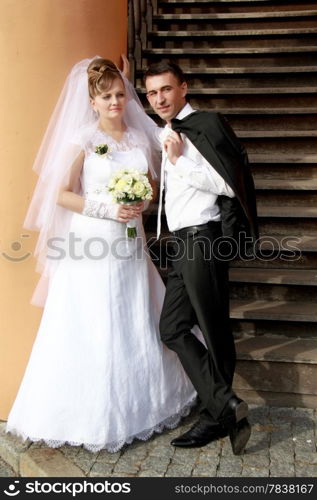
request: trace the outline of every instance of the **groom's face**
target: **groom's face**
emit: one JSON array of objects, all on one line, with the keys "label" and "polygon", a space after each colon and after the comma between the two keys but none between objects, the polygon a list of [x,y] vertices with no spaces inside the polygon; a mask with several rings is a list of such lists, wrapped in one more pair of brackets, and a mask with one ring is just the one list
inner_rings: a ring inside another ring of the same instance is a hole
[{"label": "groom's face", "polygon": [[186,103],[187,86],[186,82],[180,83],[176,77],[171,72],[167,72],[157,75],[147,77],[145,82],[147,93],[147,97],[150,104],[153,109],[163,120],[168,121],[177,116],[177,115]]}]

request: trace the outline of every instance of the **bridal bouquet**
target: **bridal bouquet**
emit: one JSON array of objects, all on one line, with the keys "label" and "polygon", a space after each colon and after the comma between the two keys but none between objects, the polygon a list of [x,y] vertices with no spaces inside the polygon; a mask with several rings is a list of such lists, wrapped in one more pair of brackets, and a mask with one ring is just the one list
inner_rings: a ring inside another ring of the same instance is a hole
[{"label": "bridal bouquet", "polygon": [[[152,188],[147,176],[135,169],[123,169],[116,172],[110,181],[108,186],[108,190],[112,195],[114,202],[127,205],[130,205],[138,203],[142,201],[151,200],[153,192]],[[137,234],[136,225],[136,220],[132,219],[127,224],[127,236],[130,238],[135,238]]]}]

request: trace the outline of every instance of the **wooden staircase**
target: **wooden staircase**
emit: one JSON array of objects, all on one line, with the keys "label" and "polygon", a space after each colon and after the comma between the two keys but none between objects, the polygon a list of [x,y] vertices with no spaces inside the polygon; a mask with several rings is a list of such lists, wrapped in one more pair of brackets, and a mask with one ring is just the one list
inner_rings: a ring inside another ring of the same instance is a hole
[{"label": "wooden staircase", "polygon": [[[264,402],[268,404],[317,407],[317,1],[300,0],[159,0],[153,3],[153,16],[146,17],[145,2],[141,2],[142,29],[135,75],[139,94],[147,109],[142,80],[144,69],[149,63],[160,60],[169,60],[178,63],[187,75],[190,101],[194,108],[219,111],[224,114],[247,149],[256,185],[261,244],[259,258],[250,261],[234,260],[230,270],[231,292],[231,319],[235,334],[238,360],[234,385],[238,393],[250,402]],[[163,245],[153,244],[156,221],[155,207],[147,218],[146,227],[153,257],[160,255],[161,272],[165,277],[168,264]],[[167,236],[168,230],[164,220],[163,227]]]}]

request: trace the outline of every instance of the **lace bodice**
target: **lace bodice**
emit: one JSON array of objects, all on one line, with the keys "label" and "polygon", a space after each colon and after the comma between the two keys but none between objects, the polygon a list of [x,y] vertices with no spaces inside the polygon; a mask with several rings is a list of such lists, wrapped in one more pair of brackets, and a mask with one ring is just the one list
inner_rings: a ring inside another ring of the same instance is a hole
[{"label": "lace bodice", "polygon": [[[85,157],[81,180],[82,189],[85,196],[101,201],[105,200],[110,201],[111,199],[107,187],[111,178],[116,171],[125,168],[131,168],[136,169],[144,173],[148,172],[148,165],[143,146],[142,137],[140,133],[131,129],[127,129],[123,136],[121,141],[117,141],[101,130],[97,128],[94,132],[87,137],[83,136],[82,146],[85,153]],[[96,147],[105,144],[109,147],[108,151],[105,156],[96,153]]]},{"label": "lace bodice", "polygon": [[124,133],[122,138],[120,141],[116,141],[113,137],[105,132],[98,127],[94,132],[91,137],[85,144],[85,151],[89,154],[95,151],[96,146],[103,144],[107,144],[112,151],[129,151],[132,149],[139,147],[141,140],[138,141],[137,132],[130,129],[127,129]]}]

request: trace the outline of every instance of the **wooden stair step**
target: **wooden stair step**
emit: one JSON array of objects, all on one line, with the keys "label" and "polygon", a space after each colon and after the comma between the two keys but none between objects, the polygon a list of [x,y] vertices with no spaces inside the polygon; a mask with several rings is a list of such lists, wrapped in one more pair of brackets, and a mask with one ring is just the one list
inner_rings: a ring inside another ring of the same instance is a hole
[{"label": "wooden stair step", "polygon": [[296,155],[288,154],[266,154],[254,153],[249,155],[250,163],[255,164],[292,164],[296,163],[301,164],[313,164],[317,163],[317,154],[301,154],[300,156]]},{"label": "wooden stair step", "polygon": [[305,130],[236,130],[235,128],[235,132],[238,138],[300,138],[305,137],[310,138],[317,137],[317,130],[313,130],[309,129]]},{"label": "wooden stair step", "polygon": [[308,115],[317,113],[317,107],[294,107],[282,108],[276,107],[272,108],[268,107],[264,108],[237,108],[231,107],[233,108],[200,108],[201,110],[218,112],[222,113],[226,115],[285,115]]},{"label": "wooden stair step", "polygon": [[[160,0],[160,6],[166,4],[164,5],[177,4],[193,4],[202,3],[200,4],[206,3],[210,3],[210,0]],[[217,0],[221,3],[222,3],[229,0]],[[244,0],[247,2],[253,1],[255,0]],[[264,0],[258,0],[261,2],[266,1]],[[236,2],[236,0],[232,0],[235,2]],[[243,0],[239,0],[241,1]]]},{"label": "wooden stair step", "polygon": [[316,323],[310,323],[296,322],[292,323],[288,321],[269,322],[264,320],[238,320],[232,319],[231,323],[235,338],[240,338],[248,336],[266,336],[279,338],[283,337],[296,338],[304,338],[308,339],[312,338],[317,339],[317,334]]},{"label": "wooden stair step", "polygon": [[193,38],[200,37],[198,38],[229,37],[253,37],[274,36],[315,35],[317,34],[317,28],[282,28],[276,29],[258,28],[256,29],[250,29],[206,30],[192,30],[180,31],[182,30],[174,31],[169,30],[167,31],[161,30],[149,31],[148,36],[155,39],[156,37],[163,38],[161,37],[170,38],[180,38],[189,37]]},{"label": "wooden stair step", "polygon": [[259,237],[260,249],[257,256],[261,259],[263,255],[267,252],[271,255],[276,255],[281,254],[287,258],[283,260],[289,260],[295,256],[296,257],[302,253],[315,254],[317,251],[317,234],[303,235],[300,232],[296,230],[289,234],[274,232],[269,228],[265,231],[260,229],[260,239]]},{"label": "wooden stair step", "polygon": [[263,206],[258,203],[257,208],[258,217],[279,218],[317,218],[317,207],[313,206],[266,206],[268,205]]},{"label": "wooden stair step", "polygon": [[317,178],[304,179],[292,178],[294,179],[289,179],[269,178],[271,179],[263,178],[259,178],[255,177],[254,180],[256,189],[263,190],[310,190],[317,190]]},{"label": "wooden stair step", "polygon": [[[213,8],[215,7],[224,9],[224,13],[228,12],[227,8],[245,8],[250,9],[254,8],[259,9],[267,7],[277,8],[277,5],[285,6],[285,0],[211,0],[200,0],[159,0],[159,4],[158,6],[162,11],[167,7],[178,8],[182,7],[189,8],[199,6],[205,8],[209,6]],[[287,7],[291,9],[295,7],[296,11],[298,8],[299,0],[289,0],[287,3]],[[315,1],[311,0],[305,0],[305,4],[312,4],[312,8],[316,7]],[[302,4],[299,5],[302,9]]]},{"label": "wooden stair step", "polygon": [[[189,75],[216,75],[221,74],[225,75],[232,74],[234,75],[239,74],[284,74],[288,75],[292,73],[317,73],[317,66],[272,66],[260,67],[244,66],[242,67],[183,67],[182,69],[184,74]],[[141,69],[136,72],[142,75],[145,73],[146,69]]]},{"label": "wooden stair step", "polygon": [[285,53],[291,55],[295,53],[317,53],[317,46],[305,46],[283,47],[272,46],[270,47],[252,47],[234,48],[236,47],[228,48],[188,48],[184,47],[180,48],[160,48],[144,49],[144,55],[156,55],[160,56],[165,55],[199,55],[204,56],[209,55],[213,56],[220,55],[242,55],[246,54],[250,55],[273,54]]},{"label": "wooden stair step", "polygon": [[241,338],[236,341],[237,363],[233,385],[234,389],[243,398],[250,403],[297,407],[304,406],[311,408],[317,408],[317,340],[300,338],[290,339],[281,337],[263,336]]},{"label": "wooden stair step", "polygon": [[[302,252],[317,253],[317,236],[311,235],[307,236],[303,236],[298,234],[290,236],[274,234],[275,235],[269,234],[261,234],[261,241],[262,239],[261,248],[263,251],[268,250],[270,253],[272,250],[272,244],[276,252],[283,251],[281,252],[287,254],[287,248],[285,248],[285,239],[292,248],[290,249],[291,253],[295,252],[295,248]],[[270,238],[266,241],[266,237]],[[296,238],[296,241],[293,239]]]},{"label": "wooden stair step", "polygon": [[[273,247],[273,254],[281,252],[284,254],[300,252],[315,253],[317,252],[317,235],[302,235],[298,234],[290,236],[278,234],[267,233],[260,233],[261,252],[267,251],[271,253]],[[147,229],[146,234],[146,240],[153,245],[158,245],[161,243],[156,240],[156,232]],[[163,228],[161,233],[160,240],[163,240],[163,245],[169,242],[172,242],[172,236],[168,231]]]},{"label": "wooden stair step", "polygon": [[[238,108],[233,107],[229,108],[208,108],[200,107],[200,111],[218,112],[228,116],[233,115],[253,115],[257,116],[262,115],[312,115],[317,114],[317,107],[297,107],[281,108],[277,107],[273,108],[268,107],[264,108]],[[146,113],[152,116],[157,114],[150,108],[145,108]]]},{"label": "wooden stair step", "polygon": [[[229,281],[232,283],[243,283],[248,284],[248,283],[285,285],[308,286],[317,286],[317,270],[285,269],[277,269],[267,268],[265,269],[256,267],[252,268],[245,267],[241,268],[237,267],[229,267]],[[160,273],[163,278],[167,278],[170,269],[163,268],[159,270]]]},{"label": "wooden stair step", "polygon": [[231,282],[250,283],[279,284],[287,285],[312,286],[317,286],[317,270],[287,269],[271,269],[251,268],[243,267],[245,268],[232,267],[229,271],[229,277]]},{"label": "wooden stair step", "polygon": [[193,20],[197,21],[204,20],[215,20],[258,19],[288,18],[299,17],[313,17],[317,16],[317,10],[310,10],[305,10],[276,11],[252,12],[221,13],[209,13],[189,14],[185,13],[177,14],[159,14],[153,16],[153,21],[161,20],[166,21],[182,21]]},{"label": "wooden stair step", "polygon": [[317,364],[317,339],[285,339],[263,336],[252,337],[239,339],[235,341],[238,358],[246,360],[271,361],[282,362]]},{"label": "wooden stair step", "polygon": [[[290,95],[295,94],[317,94],[317,87],[308,87],[304,86],[292,87],[272,87],[233,87],[213,88],[215,87],[207,88],[196,88],[192,87],[188,89],[188,95],[238,95],[257,95],[280,94],[286,94]],[[146,88],[138,88],[136,93],[142,94],[146,94]]]},{"label": "wooden stair step", "polygon": [[[299,206],[293,205],[288,206],[275,205],[277,206],[263,205],[258,202],[257,205],[257,211],[258,217],[275,218],[317,218],[317,206]],[[148,214],[156,215],[158,211],[158,203],[152,203],[149,208],[143,213]],[[162,214],[165,214],[165,210],[162,206]]]},{"label": "wooden stair step", "polygon": [[[203,4],[205,3],[210,4],[212,1],[212,5],[224,4],[228,3],[229,4],[271,4],[275,5],[277,0],[160,0],[160,5],[181,4]],[[298,0],[289,0],[289,4],[295,3],[298,4]]]},{"label": "wooden stair step", "polygon": [[[192,87],[188,89],[188,95],[207,95],[222,94],[226,95],[231,94],[265,94],[263,95],[272,94],[298,94],[296,93],[305,94],[317,94],[317,87],[313,86],[309,86],[288,87],[284,86],[276,87],[269,86],[267,87],[231,87],[217,88],[213,87],[207,88],[198,88]],[[142,94],[146,94],[146,88],[136,88],[137,93]]]},{"label": "wooden stair step", "polygon": [[246,300],[230,300],[230,317],[234,319],[247,319],[252,320],[259,319],[263,319],[271,321],[282,321],[280,320],[303,322],[317,322],[317,303],[311,303],[295,301],[259,300],[250,301]]}]

